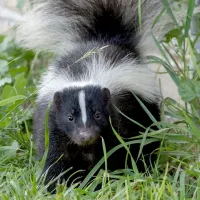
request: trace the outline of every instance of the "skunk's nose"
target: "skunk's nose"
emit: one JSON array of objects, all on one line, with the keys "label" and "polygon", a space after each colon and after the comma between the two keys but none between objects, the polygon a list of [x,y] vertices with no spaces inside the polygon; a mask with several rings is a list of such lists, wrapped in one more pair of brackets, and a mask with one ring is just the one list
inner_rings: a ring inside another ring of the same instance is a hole
[{"label": "skunk's nose", "polygon": [[81,142],[85,145],[86,144],[90,144],[94,143],[99,136],[99,132],[98,134],[97,132],[90,129],[81,129],[79,133],[80,135]]},{"label": "skunk's nose", "polygon": [[86,130],[82,130],[80,133],[80,136],[82,140],[90,140],[91,137],[92,139],[92,135],[93,135],[91,131]]}]

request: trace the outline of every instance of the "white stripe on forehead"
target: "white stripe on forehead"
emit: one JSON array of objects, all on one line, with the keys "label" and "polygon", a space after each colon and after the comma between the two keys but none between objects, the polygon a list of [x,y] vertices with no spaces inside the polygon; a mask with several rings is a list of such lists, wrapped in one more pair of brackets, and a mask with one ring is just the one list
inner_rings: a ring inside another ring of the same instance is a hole
[{"label": "white stripe on forehead", "polygon": [[85,93],[82,89],[81,92],[80,90],[78,97],[79,95],[79,105],[81,110],[82,120],[85,126],[86,126],[87,117],[86,110],[85,94]]}]

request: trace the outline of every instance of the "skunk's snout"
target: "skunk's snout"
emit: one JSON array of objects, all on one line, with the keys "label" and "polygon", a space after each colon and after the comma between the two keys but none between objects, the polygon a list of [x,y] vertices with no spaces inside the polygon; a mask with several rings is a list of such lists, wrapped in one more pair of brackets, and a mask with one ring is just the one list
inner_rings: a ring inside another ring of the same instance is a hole
[{"label": "skunk's snout", "polygon": [[94,128],[90,129],[91,128],[84,128],[86,129],[81,129],[79,130],[79,134],[81,145],[87,145],[92,144],[98,139],[100,134],[99,135],[99,131],[95,130]]}]

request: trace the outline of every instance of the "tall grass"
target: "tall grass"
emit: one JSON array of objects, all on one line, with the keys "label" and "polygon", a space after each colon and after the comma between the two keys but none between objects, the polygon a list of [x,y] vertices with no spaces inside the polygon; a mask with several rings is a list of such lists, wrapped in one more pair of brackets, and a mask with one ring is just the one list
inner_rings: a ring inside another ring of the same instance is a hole
[{"label": "tall grass", "polygon": [[[182,103],[169,97],[162,101],[166,109],[162,109],[162,118],[170,118],[171,121],[165,120],[158,122],[153,117],[139,99],[138,100],[143,109],[145,110],[152,120],[152,126],[157,126],[158,130],[152,130],[151,127],[147,128],[143,135],[136,137],[128,142],[124,142],[117,133],[113,130],[116,136],[121,143],[109,152],[106,152],[106,145],[102,137],[102,144],[104,153],[104,157],[96,165],[81,184],[75,188],[76,184],[67,189],[64,183],[57,184],[57,193],[53,195],[48,193],[44,184],[44,180],[41,176],[42,168],[44,160],[40,162],[36,160],[31,131],[32,117],[34,105],[34,96],[38,79],[38,74],[34,68],[40,69],[46,65],[46,58],[36,55],[32,52],[25,52],[16,47],[8,37],[0,37],[0,91],[1,95],[0,106],[0,199],[8,200],[13,199],[73,199],[113,199],[117,200],[128,199],[164,200],[175,199],[200,199],[200,164],[199,160],[200,144],[200,114],[199,110],[200,106],[200,73],[199,66],[200,56],[195,47],[199,34],[192,38],[189,33],[191,21],[195,5],[193,0],[188,1],[187,16],[183,24],[179,24],[174,15],[171,7],[167,0],[163,0],[166,11],[173,21],[175,28],[169,32],[161,43],[153,36],[156,43],[163,57],[149,56],[149,62],[162,65],[175,83],[181,97]],[[120,148],[126,148],[129,153],[128,146],[135,143],[141,143],[141,151],[145,144],[158,140],[162,140],[162,145],[158,152],[158,159],[154,168],[150,168],[147,165],[145,174],[139,173],[135,164],[136,161],[132,161],[133,169],[118,170],[113,172],[108,172],[106,160],[109,156]],[[96,177],[92,177],[95,173],[102,165],[105,165],[105,170],[101,170]],[[101,189],[97,191],[95,189],[101,185]],[[147,133],[150,137],[146,139]],[[143,20],[139,12],[140,19]]]}]

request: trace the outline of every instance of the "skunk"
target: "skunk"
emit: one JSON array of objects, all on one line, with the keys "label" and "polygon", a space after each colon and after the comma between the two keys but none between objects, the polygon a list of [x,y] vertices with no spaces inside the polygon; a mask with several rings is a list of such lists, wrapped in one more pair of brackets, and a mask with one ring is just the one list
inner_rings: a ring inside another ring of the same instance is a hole
[{"label": "skunk", "polygon": [[[46,183],[71,167],[70,171],[61,176],[61,180],[68,180],[69,186],[75,179],[82,180],[87,174],[103,156],[102,137],[108,151],[120,143],[113,132],[112,126],[122,138],[126,139],[137,136],[153,123],[138,100],[140,99],[156,120],[160,120],[159,106],[160,102],[160,91],[153,71],[149,69],[145,57],[156,50],[152,41],[151,28],[156,17],[162,10],[161,0],[143,0],[141,6],[141,24],[139,23],[138,0],[34,0],[17,29],[17,41],[26,48],[52,52],[56,55],[54,61],[43,76],[39,87],[37,99],[37,107],[34,118],[34,138],[39,159],[43,156],[45,150],[44,143],[45,138],[44,133],[46,111],[50,102],[48,126],[49,130],[49,149],[44,170],[47,171]],[[108,170],[124,169],[127,152],[123,147],[108,158]],[[156,156],[151,155],[159,146],[159,141],[143,146],[143,153],[147,167],[156,160]],[[141,144],[135,144],[129,148],[136,161]],[[164,21],[155,26],[157,36],[161,35],[161,29],[166,25]],[[145,170],[144,163],[139,159],[136,165],[141,172]],[[79,170],[83,170],[71,177],[70,175]],[[141,126],[134,123],[130,119],[137,121]],[[128,168],[131,166],[128,159]],[[117,111],[116,106],[121,112]]]}]

